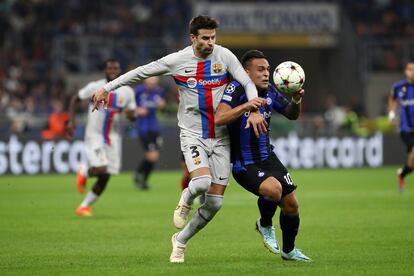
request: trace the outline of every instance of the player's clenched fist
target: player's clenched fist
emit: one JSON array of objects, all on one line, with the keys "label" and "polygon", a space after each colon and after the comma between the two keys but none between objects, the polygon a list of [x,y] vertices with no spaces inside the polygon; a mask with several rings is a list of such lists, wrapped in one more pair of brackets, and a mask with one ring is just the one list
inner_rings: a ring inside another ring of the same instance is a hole
[{"label": "player's clenched fist", "polygon": [[256,97],[246,103],[247,106],[249,111],[253,111],[258,109],[266,104],[266,100],[262,98]]},{"label": "player's clenched fist", "polygon": [[109,94],[105,89],[101,88],[97,90],[92,97],[92,99],[94,106],[92,110],[92,112],[98,109],[101,105],[104,107],[105,107],[108,101],[108,96]]}]

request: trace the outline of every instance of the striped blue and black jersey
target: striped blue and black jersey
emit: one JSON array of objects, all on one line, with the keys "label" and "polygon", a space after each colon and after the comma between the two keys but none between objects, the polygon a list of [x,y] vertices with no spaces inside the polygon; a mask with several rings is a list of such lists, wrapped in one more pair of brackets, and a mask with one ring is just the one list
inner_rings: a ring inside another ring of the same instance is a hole
[{"label": "striped blue and black jersey", "polygon": [[400,132],[414,132],[414,84],[410,84],[407,80],[402,80],[393,84],[391,95],[394,100],[397,100],[400,106]]},{"label": "striped blue and black jersey", "polygon": [[[259,162],[267,159],[273,151],[273,147],[270,143],[269,135],[270,125],[270,121],[273,110],[282,113],[290,102],[287,99],[279,93],[273,85],[269,84],[268,90],[263,91],[259,91],[259,97],[265,98],[267,104],[263,107],[260,108],[260,112],[268,124],[268,131],[257,138],[252,127],[246,129],[246,123],[249,116],[249,112],[247,112],[230,124],[228,126],[229,133],[231,141],[231,161],[233,164],[233,171],[237,172],[244,169],[245,165],[257,164]],[[238,82],[232,81],[227,87],[222,98],[221,102],[229,105],[233,108],[245,103],[248,101],[243,87]]]},{"label": "striped blue and black jersey", "polygon": [[137,107],[143,107],[148,109],[148,113],[146,115],[138,116],[138,120],[136,120],[136,125],[139,135],[145,135],[150,132],[159,132],[160,128],[158,120],[156,116],[156,113],[159,99],[164,97],[163,89],[158,87],[151,91],[149,91],[146,85],[142,84],[135,87],[135,95],[136,103]]}]

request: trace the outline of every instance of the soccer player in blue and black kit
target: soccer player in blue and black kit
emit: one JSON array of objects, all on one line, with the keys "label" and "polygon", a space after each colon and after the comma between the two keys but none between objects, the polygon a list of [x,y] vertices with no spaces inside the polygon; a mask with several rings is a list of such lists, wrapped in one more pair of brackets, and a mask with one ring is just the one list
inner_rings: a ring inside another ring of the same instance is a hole
[{"label": "soccer player in blue and black kit", "polygon": [[389,111],[389,118],[391,122],[394,122],[396,118],[396,112],[399,106],[400,108],[400,136],[407,148],[408,156],[406,164],[397,171],[399,189],[401,193],[405,187],[405,177],[414,170],[414,165],[414,60],[407,62],[404,72],[406,79],[400,81],[395,83],[392,88],[388,103]]},{"label": "soccer player in blue and black kit", "polygon": [[136,113],[137,119],[136,126],[145,154],[144,158],[138,166],[136,170],[134,179],[136,187],[142,189],[148,189],[147,181],[149,176],[153,169],[155,164],[159,158],[159,150],[162,143],[162,139],[160,135],[160,126],[156,114],[157,108],[164,108],[166,103],[163,97],[164,95],[163,89],[159,85],[159,77],[152,77],[147,79],[146,79],[142,85],[138,85],[135,89],[135,97],[137,106]]},{"label": "soccer player in blue and black kit", "polygon": [[[283,244],[281,255],[284,260],[307,261],[311,260],[295,247],[295,239],[298,232],[299,222],[298,202],[295,192],[296,186],[287,170],[274,153],[269,137],[269,129],[258,137],[251,128],[246,128],[246,121],[250,112],[248,108],[246,95],[242,86],[237,82],[233,81],[227,87],[216,113],[215,122],[219,125],[227,124],[231,141],[231,159],[233,166],[232,172],[236,181],[247,190],[258,196],[258,205],[261,216],[256,222],[256,229],[261,234],[265,246],[273,253],[278,254],[280,250],[275,235],[272,219],[278,205],[281,209],[280,218],[280,225],[282,232]],[[294,93],[290,102],[269,83],[270,69],[269,63],[263,53],[257,50],[249,50],[242,58],[241,62],[244,68],[258,89],[259,97],[266,99],[267,105],[260,107],[259,111],[269,125],[273,110],[280,113],[289,119],[294,120],[298,118],[301,110],[301,100],[304,94],[304,89]]]}]

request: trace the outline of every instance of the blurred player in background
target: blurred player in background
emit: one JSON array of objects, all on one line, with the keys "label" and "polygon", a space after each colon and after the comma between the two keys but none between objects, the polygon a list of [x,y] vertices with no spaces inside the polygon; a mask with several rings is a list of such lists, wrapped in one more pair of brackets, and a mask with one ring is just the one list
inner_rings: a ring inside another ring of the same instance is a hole
[{"label": "blurred player in background", "polygon": [[142,85],[138,85],[135,89],[135,96],[137,107],[135,113],[137,117],[136,126],[141,143],[145,152],[144,158],[137,167],[135,172],[134,181],[136,187],[145,190],[149,188],[147,181],[149,176],[153,170],[155,164],[159,158],[159,150],[162,144],[162,138],[160,135],[160,128],[158,120],[156,116],[156,112],[158,108],[164,108],[166,104],[164,97],[164,91],[159,85],[159,77],[152,77],[147,79],[146,79]]},{"label": "blurred player in background", "polygon": [[[173,248],[170,258],[170,263],[184,263],[184,252],[188,241],[211,221],[222,205],[224,192],[229,181],[230,165],[230,150],[229,139],[226,127],[222,126],[216,127],[214,123],[215,110],[220,102],[226,86],[229,82],[229,73],[245,88],[248,99],[255,99],[249,104],[252,110],[264,104],[264,100],[257,98],[257,89],[233,53],[226,48],[215,44],[218,23],[213,19],[207,16],[197,16],[190,21],[190,36],[192,45],[146,65],[137,68],[108,83],[96,92],[94,98],[96,108],[100,105],[108,102],[108,92],[121,86],[133,84],[140,80],[157,75],[172,75],[177,85],[180,95],[180,101],[178,115],[181,147],[191,178],[188,188],[184,190],[175,211],[173,220],[176,227],[183,230],[172,235]],[[265,120],[258,113],[252,112],[247,121],[247,127],[252,126],[257,134],[266,130]],[[195,213],[187,224],[187,219],[195,198],[203,193],[207,193],[205,202]]]},{"label": "blurred player in background", "polygon": [[389,120],[395,124],[397,108],[400,108],[400,137],[406,146],[408,154],[407,162],[397,171],[399,192],[402,192],[405,187],[405,177],[413,171],[414,167],[414,91],[414,60],[410,60],[406,65],[404,71],[406,79],[400,81],[395,83],[392,88],[388,103],[389,115]]},{"label": "blurred player in background", "polygon": [[[295,247],[295,240],[299,226],[299,219],[298,202],[295,192],[296,186],[287,170],[274,153],[269,137],[269,130],[258,137],[249,129],[245,128],[246,120],[249,115],[249,107],[244,88],[238,82],[234,81],[227,86],[222,100],[217,110],[215,120],[218,125],[228,124],[231,142],[231,161],[233,165],[233,175],[236,181],[247,190],[258,196],[258,205],[261,216],[256,222],[256,229],[262,237],[265,246],[273,253],[278,254],[280,251],[272,221],[278,204],[281,208],[280,217],[280,224],[283,239],[282,258],[286,260],[307,261],[311,260]],[[289,120],[296,120],[300,114],[301,106],[301,100],[304,94],[304,89],[293,95],[290,102],[276,90],[274,86],[269,83],[270,69],[269,63],[262,52],[255,50],[250,50],[242,57],[241,62],[246,71],[257,87],[260,97],[266,100],[266,104],[259,109],[269,126],[273,110],[284,115]]]},{"label": "blurred player in background", "polygon": [[[84,193],[86,182],[88,177],[97,177],[97,180],[80,205],[76,210],[77,216],[92,216],[91,206],[103,192],[108,182],[111,175],[118,174],[121,166],[121,158],[120,116],[123,111],[130,120],[135,120],[134,114],[136,106],[134,92],[130,87],[126,86],[116,89],[112,89],[109,95],[107,109],[92,113],[93,103],[89,105],[88,117],[85,134],[85,145],[88,161],[89,168],[83,166],[79,169],[77,177],[77,188],[80,193]],[[84,87],[76,94],[72,98],[70,104],[70,120],[67,127],[68,133],[72,136],[76,127],[75,114],[77,104],[82,100],[86,100],[90,101],[96,89],[119,76],[121,71],[119,62],[114,59],[108,59],[104,65],[105,78],[91,82]]]}]

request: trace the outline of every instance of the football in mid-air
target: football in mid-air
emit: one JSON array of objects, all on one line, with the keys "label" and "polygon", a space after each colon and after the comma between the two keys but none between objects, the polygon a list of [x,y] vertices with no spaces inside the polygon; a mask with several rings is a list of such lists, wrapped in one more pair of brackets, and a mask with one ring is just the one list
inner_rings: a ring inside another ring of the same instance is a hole
[{"label": "football in mid-air", "polygon": [[305,75],[304,71],[300,65],[294,62],[290,61],[285,61],[277,66],[274,71],[273,76],[273,80],[276,87],[280,92],[289,93],[294,93],[301,89],[305,81]]}]

